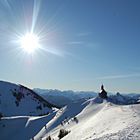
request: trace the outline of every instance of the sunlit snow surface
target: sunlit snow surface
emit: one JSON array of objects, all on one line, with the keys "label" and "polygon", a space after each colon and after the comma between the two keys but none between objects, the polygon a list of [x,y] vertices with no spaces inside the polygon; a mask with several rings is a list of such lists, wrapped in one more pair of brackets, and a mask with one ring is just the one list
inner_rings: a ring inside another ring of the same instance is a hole
[{"label": "sunlit snow surface", "polygon": [[[50,135],[54,140],[58,140],[58,136],[60,129],[65,129],[71,132],[62,139],[64,140],[119,140],[140,140],[140,112],[139,95],[131,96],[118,94],[109,96],[108,100],[104,100],[99,97],[95,97],[90,99],[80,99],[78,98],[72,102],[70,102],[65,106],[60,109],[46,107],[41,110],[36,110],[38,103],[43,107],[42,101],[38,98],[34,98],[35,96],[34,92],[24,87],[21,90],[21,86],[12,83],[0,81],[0,112],[6,117],[2,117],[0,121],[0,139],[5,140],[11,139],[12,140],[27,140],[31,139],[38,140],[40,139],[45,140]],[[15,103],[16,98],[13,92],[17,91],[23,93],[24,97],[20,99],[18,107]],[[48,115],[38,116],[41,113],[45,112],[45,111],[50,113]],[[31,116],[30,111],[36,111],[31,115],[35,116]],[[57,96],[53,96],[57,101]],[[62,101],[61,98],[58,98],[59,101]],[[78,118],[74,121],[74,117]],[[57,95],[58,93],[54,93]]]},{"label": "sunlit snow surface", "polygon": [[[140,140],[140,104],[130,105],[116,105],[98,98],[94,99],[90,99],[85,102],[79,102],[71,104],[53,113],[48,116],[40,117],[27,117],[3,118],[0,123],[0,132],[1,130],[0,136],[3,140],[7,140],[10,135],[10,139],[16,140],[20,139],[23,140],[27,140],[34,137],[35,140],[41,139],[45,140],[49,135],[56,140],[58,140],[58,136],[59,130],[63,128],[67,130],[72,131],[68,135],[63,138],[63,140],[108,140],[108,139],[112,140],[116,140],[120,139],[125,140]],[[59,124],[67,117],[69,121],[63,125]],[[75,115],[79,121],[77,123],[71,120]],[[18,127],[18,133],[16,133]],[[46,130],[45,128],[46,125]]]}]

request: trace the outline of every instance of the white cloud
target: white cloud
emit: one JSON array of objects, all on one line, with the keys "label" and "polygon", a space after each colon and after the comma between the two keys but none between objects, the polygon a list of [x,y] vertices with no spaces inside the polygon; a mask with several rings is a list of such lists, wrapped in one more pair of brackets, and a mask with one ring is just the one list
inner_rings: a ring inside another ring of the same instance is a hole
[{"label": "white cloud", "polygon": [[106,76],[95,78],[98,79],[103,79],[101,80],[106,79],[121,79],[135,77],[140,77],[140,73],[136,73],[132,74],[128,74],[124,75],[126,74],[122,75],[116,75]]},{"label": "white cloud", "polygon": [[84,36],[87,36],[91,34],[91,32],[80,32],[82,33],[78,33],[77,36],[82,36],[80,37]]},{"label": "white cloud", "polygon": [[70,41],[72,42],[68,42],[67,44],[72,45],[82,45],[84,43],[81,41]]}]

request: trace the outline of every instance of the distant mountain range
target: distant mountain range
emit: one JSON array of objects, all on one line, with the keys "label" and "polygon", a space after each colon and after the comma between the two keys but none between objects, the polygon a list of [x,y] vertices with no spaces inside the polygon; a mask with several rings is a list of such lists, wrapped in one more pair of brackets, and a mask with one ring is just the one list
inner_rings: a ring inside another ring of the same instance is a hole
[{"label": "distant mountain range", "polygon": [[82,100],[84,101],[90,98],[93,98],[97,96],[98,94],[94,92],[86,91],[73,91],[71,90],[63,91],[55,89],[56,90],[50,89],[42,89],[36,88],[32,90],[34,90],[34,91],[47,100],[51,103],[52,103],[57,106],[62,107],[69,104],[76,102],[80,100],[82,101]]},{"label": "distant mountain range", "polygon": [[[90,91],[91,92],[87,91],[75,91],[69,90],[65,91],[49,89],[42,89],[37,88],[33,89],[33,90],[45,99],[49,101],[51,103],[57,106],[62,107],[66,105],[74,103],[80,101],[85,101],[91,98],[97,97],[98,95],[98,93]],[[118,93],[114,94],[112,93],[108,93],[108,98],[109,96],[108,101],[109,101],[116,104],[131,104],[139,102],[140,94],[136,93]]]},{"label": "distant mountain range", "polygon": [[[22,85],[18,85],[13,83],[2,81],[0,81],[0,113],[4,116],[8,116],[27,115],[39,115],[48,114],[51,112],[53,112],[53,108],[60,108],[66,105],[78,102],[83,102],[91,98],[98,96],[98,93],[86,91],[75,91],[77,92],[70,90],[66,91],[42,89],[36,88],[32,90]],[[139,102],[140,94],[119,94],[121,93],[113,94],[109,93],[109,97],[108,100],[116,104],[128,104],[137,103]]]}]

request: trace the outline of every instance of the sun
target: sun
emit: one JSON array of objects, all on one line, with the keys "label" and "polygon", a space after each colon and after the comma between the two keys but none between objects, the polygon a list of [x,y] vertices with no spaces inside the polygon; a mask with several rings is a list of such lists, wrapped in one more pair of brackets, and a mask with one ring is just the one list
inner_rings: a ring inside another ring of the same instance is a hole
[{"label": "sun", "polygon": [[39,46],[39,37],[36,35],[32,33],[28,33],[26,34],[20,38],[20,44],[21,46],[24,51],[30,54],[34,52],[35,52],[35,50],[39,48],[40,44]]}]

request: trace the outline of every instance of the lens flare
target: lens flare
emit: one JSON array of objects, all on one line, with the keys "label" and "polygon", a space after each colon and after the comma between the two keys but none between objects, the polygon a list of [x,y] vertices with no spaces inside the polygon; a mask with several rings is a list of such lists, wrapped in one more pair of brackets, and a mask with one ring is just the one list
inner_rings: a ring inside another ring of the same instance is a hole
[{"label": "lens flare", "polygon": [[20,38],[20,42],[22,49],[26,52],[30,54],[34,52],[35,52],[35,50],[39,48],[40,44],[39,46],[39,37],[36,35],[31,33],[27,33],[27,34],[23,36]]}]

